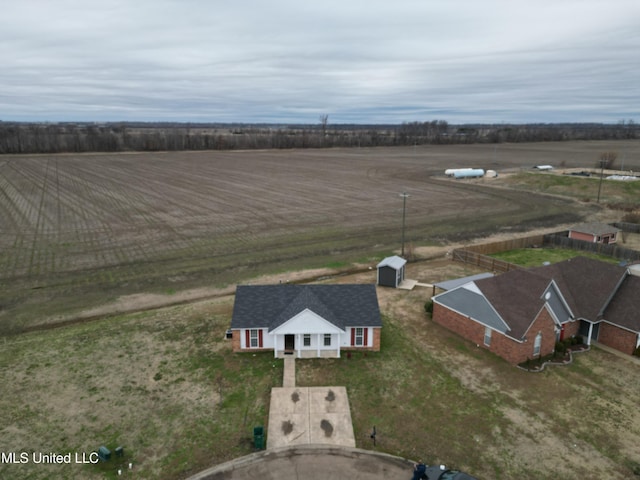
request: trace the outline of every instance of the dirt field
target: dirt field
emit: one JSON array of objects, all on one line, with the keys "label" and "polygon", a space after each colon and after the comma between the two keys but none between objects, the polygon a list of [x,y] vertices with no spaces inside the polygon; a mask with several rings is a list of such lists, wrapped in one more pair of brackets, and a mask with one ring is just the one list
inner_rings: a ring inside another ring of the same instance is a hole
[{"label": "dirt field", "polygon": [[[181,154],[0,157],[0,327],[41,325],[82,316],[96,320],[53,330],[1,337],[0,382],[5,386],[0,401],[0,451],[92,451],[101,443],[125,445],[138,478],[180,478],[198,469],[251,452],[250,428],[267,420],[269,388],[281,384],[282,366],[270,357],[233,355],[223,336],[230,319],[234,281],[258,283],[324,278],[331,282],[373,282],[376,272],[367,270],[383,255],[399,249],[402,202],[397,193],[407,190],[407,239],[412,256],[437,260],[410,264],[406,276],[430,283],[478,272],[447,260],[446,251],[460,244],[508,237],[522,230],[557,230],[586,217],[610,220],[613,213],[593,203],[559,197],[555,191],[538,193],[508,189],[509,182],[482,180],[463,182],[446,179],[440,173],[451,164],[489,168],[516,174],[540,163],[591,166],[602,150],[627,151],[627,165],[640,154],[640,143],[585,143],[358,150],[187,153]],[[533,374],[520,371],[425,319],[423,307],[431,289],[408,292],[379,288],[380,305],[385,316],[385,352],[338,365],[300,363],[300,384],[348,385],[357,446],[371,448],[367,433],[374,421],[379,428],[379,449],[399,455],[456,465],[486,479],[628,478],[640,463],[637,364],[596,349],[577,357],[573,365]],[[115,469],[96,472],[93,466],[76,467],[0,465],[0,478],[116,478]],[[100,318],[118,311],[147,309],[184,301],[192,304]],[[366,270],[355,275],[336,275],[355,265]]]},{"label": "dirt field", "polygon": [[242,151],[101,155],[7,156],[0,157],[0,324],[6,330],[16,330],[40,323],[54,322],[121,297],[141,293],[170,294],[189,288],[230,285],[242,278],[275,271],[320,268],[367,256],[378,258],[400,247],[402,207],[399,192],[408,192],[406,234],[409,246],[438,245],[480,237],[493,232],[511,232],[538,226],[569,224],[600,211],[594,205],[520,190],[487,187],[500,185],[499,181],[450,181],[441,174],[446,167],[471,165],[501,172],[529,171],[534,164],[549,163],[572,167],[592,166],[602,151],[616,150],[626,155],[626,167],[639,169],[640,146],[638,142],[569,142],[548,144],[433,146],[412,148]]}]

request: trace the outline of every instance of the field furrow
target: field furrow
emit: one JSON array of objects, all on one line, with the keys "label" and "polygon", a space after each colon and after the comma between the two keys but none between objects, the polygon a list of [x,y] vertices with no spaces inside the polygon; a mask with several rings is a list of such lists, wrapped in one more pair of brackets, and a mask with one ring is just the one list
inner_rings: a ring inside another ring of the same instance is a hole
[{"label": "field furrow", "polygon": [[20,293],[36,286],[49,299],[54,292],[69,294],[77,287],[109,291],[109,297],[150,289],[173,289],[176,277],[191,285],[232,282],[241,273],[286,268],[290,265],[318,265],[343,259],[391,252],[400,247],[403,191],[411,194],[406,205],[406,240],[417,245],[439,244],[494,232],[524,229],[528,226],[580,221],[593,212],[593,205],[531,192],[491,187],[501,180],[454,181],[443,177],[444,168],[471,166],[490,168],[505,173],[522,171],[540,163],[562,163],[567,167],[584,166],[584,159],[596,158],[598,152],[625,148],[627,159],[640,158],[638,142],[568,142],[536,145],[528,150],[526,145],[483,145],[410,148],[238,151],[36,156],[7,156],[0,158],[0,282],[21,284],[24,290],[6,290],[7,304],[19,304]]}]

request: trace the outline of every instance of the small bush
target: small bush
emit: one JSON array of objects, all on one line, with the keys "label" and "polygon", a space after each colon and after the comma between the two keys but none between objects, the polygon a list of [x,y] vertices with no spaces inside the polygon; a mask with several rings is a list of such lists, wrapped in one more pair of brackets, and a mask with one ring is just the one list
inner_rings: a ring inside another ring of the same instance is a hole
[{"label": "small bush", "polygon": [[640,346],[636,348],[633,354],[635,356],[636,356],[640,357]]},{"label": "small bush", "polygon": [[582,335],[576,335],[575,338],[578,345],[580,345],[584,344],[584,339]]},{"label": "small bush", "polygon": [[424,306],[425,312],[430,315],[432,315],[433,311],[433,302],[431,299],[427,301]]},{"label": "small bush", "polygon": [[555,347],[555,352],[559,354],[563,354],[566,353],[567,349],[567,345],[564,340],[561,342],[556,342]]}]

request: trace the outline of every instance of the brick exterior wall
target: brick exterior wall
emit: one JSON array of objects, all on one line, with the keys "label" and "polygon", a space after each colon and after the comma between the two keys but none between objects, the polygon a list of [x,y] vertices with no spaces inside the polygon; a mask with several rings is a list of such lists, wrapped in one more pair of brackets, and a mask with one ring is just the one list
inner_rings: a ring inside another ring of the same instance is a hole
[{"label": "brick exterior wall", "polygon": [[595,238],[594,235],[589,234],[580,232],[572,231],[570,231],[568,236],[573,239],[585,241],[590,242],[595,242]]},{"label": "brick exterior wall", "polygon": [[566,339],[570,338],[573,336],[578,335],[579,328],[580,322],[576,320],[572,322],[568,322],[564,324],[564,334],[563,338]]},{"label": "brick exterior wall", "polygon": [[372,332],[372,345],[364,347],[365,346],[356,346],[350,345],[341,347],[341,350],[346,351],[380,351],[381,339],[381,327],[370,327],[369,336]]},{"label": "brick exterior wall", "polygon": [[241,349],[241,330],[232,330],[232,351],[235,352],[239,352]]},{"label": "brick exterior wall", "polygon": [[380,351],[381,337],[381,328],[377,327],[379,328],[373,328],[373,341],[371,349],[373,351]]},{"label": "brick exterior wall", "polygon": [[636,347],[637,335],[636,333],[628,331],[607,323],[603,322],[600,325],[598,336],[598,342],[618,350],[627,354],[632,355]]},{"label": "brick exterior wall", "polygon": [[540,355],[544,356],[553,352],[555,345],[554,321],[546,309],[542,310],[530,328],[525,342],[518,342],[496,331],[492,332],[491,344],[488,348],[484,343],[485,326],[434,302],[432,318],[435,322],[469,340],[482,348],[487,349],[513,364],[519,364],[533,357],[533,351],[535,338],[538,332],[542,332],[542,339]]}]

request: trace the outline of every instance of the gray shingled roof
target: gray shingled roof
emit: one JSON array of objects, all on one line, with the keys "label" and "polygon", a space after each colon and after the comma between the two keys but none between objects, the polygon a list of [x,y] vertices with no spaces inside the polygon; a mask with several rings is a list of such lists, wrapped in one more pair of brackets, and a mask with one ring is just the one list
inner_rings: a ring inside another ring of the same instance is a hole
[{"label": "gray shingled roof", "polygon": [[492,328],[502,333],[509,334],[507,325],[482,295],[467,288],[462,287],[451,290],[434,297],[435,301],[453,310],[466,315],[484,325]]},{"label": "gray shingled roof", "polygon": [[583,223],[570,228],[571,231],[590,234],[595,235],[600,235],[613,233],[621,231],[619,228],[609,225],[605,223],[593,222],[588,223]]},{"label": "gray shingled roof", "polygon": [[237,287],[231,326],[232,329],[245,328],[267,328],[273,330],[307,308],[343,330],[347,327],[381,327],[382,323],[375,286],[371,284],[302,285],[278,284],[280,285],[242,285]]}]

